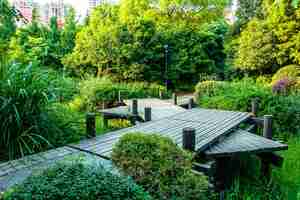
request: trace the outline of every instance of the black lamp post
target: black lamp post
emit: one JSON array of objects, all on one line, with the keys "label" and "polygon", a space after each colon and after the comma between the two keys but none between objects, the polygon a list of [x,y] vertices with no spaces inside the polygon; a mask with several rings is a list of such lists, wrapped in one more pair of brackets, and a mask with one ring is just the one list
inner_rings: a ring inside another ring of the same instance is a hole
[{"label": "black lamp post", "polygon": [[168,59],[169,45],[165,44],[167,45],[164,45],[165,53],[165,78],[164,76],[165,81],[165,85],[167,90],[168,90],[168,80],[169,82],[168,77]]}]

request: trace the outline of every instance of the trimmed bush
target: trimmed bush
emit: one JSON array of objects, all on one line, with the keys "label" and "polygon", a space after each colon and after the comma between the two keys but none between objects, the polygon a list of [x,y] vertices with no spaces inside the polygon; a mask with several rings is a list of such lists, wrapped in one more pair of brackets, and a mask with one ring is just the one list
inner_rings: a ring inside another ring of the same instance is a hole
[{"label": "trimmed bush", "polygon": [[64,200],[73,200],[75,199],[88,200],[149,200],[153,199],[148,194],[144,192],[142,188],[134,183],[130,178],[122,176],[115,175],[107,171],[102,166],[91,166],[79,163],[78,161],[73,163],[60,163],[53,167],[46,170],[40,174],[34,175],[29,177],[21,184],[11,189],[4,194],[4,200],[55,200],[59,199]]},{"label": "trimmed bush", "polygon": [[272,79],[272,83],[274,83],[284,78],[288,78],[292,80],[294,80],[298,78],[300,78],[300,66],[296,65],[290,65],[286,66],[278,70],[275,75],[273,75]]},{"label": "trimmed bush", "polygon": [[300,66],[296,65],[289,65],[287,66],[282,68],[278,70],[276,74],[273,76],[272,81],[272,85],[274,93],[280,94],[284,94],[295,93],[300,92]]},{"label": "trimmed bush", "polygon": [[208,182],[205,176],[193,174],[191,170],[192,162],[192,155],[186,152],[181,149],[169,139],[155,134],[148,135],[141,133],[131,133],[122,137],[113,149],[112,158],[115,164],[127,174],[134,178],[137,183],[141,185],[152,194],[151,195],[157,199],[171,199],[182,200],[207,199]]}]

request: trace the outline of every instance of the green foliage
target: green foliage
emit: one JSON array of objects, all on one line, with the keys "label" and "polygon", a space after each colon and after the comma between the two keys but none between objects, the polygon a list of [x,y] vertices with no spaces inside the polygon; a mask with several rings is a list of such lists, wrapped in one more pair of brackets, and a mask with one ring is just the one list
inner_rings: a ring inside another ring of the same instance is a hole
[{"label": "green foliage", "polygon": [[13,188],[4,194],[4,200],[36,200],[41,199],[46,200],[54,200],[58,199],[67,200],[79,199],[86,200],[94,200],[98,199],[105,200],[151,200],[152,198],[146,193],[145,193],[141,187],[136,185],[130,178],[121,176],[115,175],[107,171],[101,166],[95,166],[87,165],[77,162],[72,163],[65,163],[58,164],[51,168],[50,168],[39,174],[33,175],[28,178],[21,184]]},{"label": "green foliage", "polygon": [[53,74],[44,70],[41,70],[39,66],[35,64],[29,65],[11,64],[13,65],[5,65],[1,66],[2,73],[0,81],[0,127],[2,131],[0,139],[0,154],[7,158],[13,159],[22,156],[46,149],[51,144],[57,146],[63,145],[67,143],[78,141],[84,132],[84,116],[68,107],[58,104],[52,104],[58,100],[58,96],[68,98],[72,98],[68,96],[70,91],[66,91],[60,87],[66,87],[67,84],[57,83],[60,79],[53,80]]},{"label": "green foliage", "polygon": [[[74,110],[67,105],[58,103],[54,103],[47,107],[47,114],[49,118],[50,125],[43,124],[44,128],[49,129],[51,132],[44,136],[50,144],[57,146],[55,147],[61,146],[79,141],[81,139],[85,138],[86,134],[85,119],[85,113],[77,112],[79,111]],[[51,125],[54,124],[55,126]]]},{"label": "green foliage", "polygon": [[24,67],[20,65],[12,65],[7,67],[7,71],[6,76],[2,77],[0,87],[0,124],[2,132],[1,134],[0,141],[1,150],[5,151],[0,153],[8,154],[10,158],[13,158],[27,153],[31,153],[36,149],[40,149],[42,144],[47,143],[45,139],[41,136],[41,132],[45,131],[44,127],[39,126],[48,119],[43,113],[43,110],[47,104],[48,89],[47,91],[48,83],[47,76],[36,71],[35,67],[31,65]]},{"label": "green foliage", "polygon": [[195,88],[195,95],[196,99],[198,99],[202,96],[204,95],[207,96],[212,96],[216,95],[216,91],[221,87],[222,87],[224,83],[220,81],[203,81],[198,83]]},{"label": "green foliage", "polygon": [[74,8],[70,7],[68,9],[68,15],[66,16],[64,26],[61,32],[60,42],[61,42],[62,49],[63,53],[61,54],[65,55],[71,52],[75,46],[75,39],[77,31],[76,23],[75,19],[76,15]]},{"label": "green foliage", "polygon": [[300,111],[300,95],[291,95],[285,96],[277,95],[273,94],[270,87],[259,84],[252,80],[247,79],[239,82],[231,82],[233,83],[225,82],[223,83],[223,87],[215,87],[213,95],[200,95],[200,98],[198,99],[199,105],[209,108],[223,109],[228,110],[247,111],[251,111],[251,99],[257,98],[260,100],[259,113],[260,116],[264,115],[269,114],[273,115],[274,119],[274,129],[277,134],[284,133],[297,134],[299,129]]},{"label": "green foliage", "polygon": [[296,65],[289,65],[280,69],[274,74],[272,78],[272,82],[275,82],[284,78],[289,78],[289,79],[297,81],[300,77],[300,67]]},{"label": "green foliage", "polygon": [[[225,193],[225,200],[243,200],[247,199],[252,200],[281,200],[285,199],[285,197],[282,193],[280,186],[276,182],[270,181],[272,182],[260,181],[262,180],[257,180],[257,182],[250,183],[246,181],[236,180],[234,184],[230,190]],[[264,187],[261,186],[264,185]]]},{"label": "green foliage", "polygon": [[289,148],[288,150],[281,153],[281,156],[285,157],[284,158],[284,160],[282,168],[281,168],[274,170],[273,174],[274,176],[274,180],[277,181],[282,189],[284,196],[285,194],[285,199],[297,199],[297,194],[300,195],[300,162],[299,158],[300,142],[300,138],[298,137],[291,137],[288,142]]},{"label": "green foliage", "polygon": [[[120,80],[131,81],[154,81],[162,83],[167,78],[173,81],[173,85],[180,82],[194,82],[199,80],[190,76],[203,72],[214,72],[221,73],[224,65],[225,56],[223,52],[223,41],[227,28],[226,24],[222,21],[209,25],[205,24],[207,16],[216,14],[214,20],[222,17],[214,12],[213,7],[209,13],[205,13],[210,5],[202,1],[185,2],[181,1],[172,2],[166,1],[164,3],[160,2],[161,7],[157,8],[149,5],[150,1],[146,1],[127,0],[121,1],[121,5],[116,5],[104,4],[96,8],[90,17],[88,25],[79,32],[76,39],[76,45],[73,53],[67,56],[63,59],[64,65],[80,76],[81,75],[88,72],[99,76],[105,74],[111,74]],[[165,63],[166,59],[164,45],[169,44],[168,63],[168,71],[166,74]],[[186,9],[186,7],[195,5],[195,9]],[[221,5],[221,2],[213,1],[210,3]],[[220,8],[216,5],[215,9]]]},{"label": "green foliage", "polygon": [[74,105],[76,108],[76,104],[80,109],[85,108],[93,109],[97,106],[102,106],[103,103],[108,104],[112,104],[118,101],[118,96],[120,90],[123,99],[139,98],[154,97],[159,97],[159,91],[163,92],[163,93],[167,94],[166,90],[164,87],[157,84],[150,84],[141,82],[131,83],[114,83],[113,80],[108,77],[97,78],[91,77],[87,79],[80,82],[80,97],[75,99]]},{"label": "green foliage", "polygon": [[235,62],[236,68],[257,73],[266,74],[271,74],[275,72],[280,68],[292,64],[299,64],[298,53],[300,45],[299,44],[299,14],[300,10],[299,6],[294,7],[292,1],[271,1],[265,0],[263,4],[264,18],[260,19],[254,18],[249,23],[242,33],[239,42],[240,45],[238,49]]},{"label": "green foliage", "polygon": [[192,156],[188,153],[182,150],[169,139],[154,134],[148,135],[141,133],[133,133],[123,136],[113,149],[112,158],[115,164],[127,174],[134,178],[136,182],[144,187],[154,197],[158,199],[174,199],[178,200],[199,199],[208,199],[207,193],[208,183],[205,177],[201,175],[197,175],[191,172],[192,160]]},{"label": "green foliage", "polygon": [[12,8],[7,0],[1,0],[0,3],[0,14],[1,12],[0,19],[0,55],[6,54],[6,50],[8,46],[10,39],[13,35],[15,33],[16,27],[15,20],[15,16],[12,12]]},{"label": "green foliage", "polygon": [[239,33],[249,21],[255,17],[260,18],[264,17],[263,16],[263,5],[262,7],[263,0],[255,0],[251,1],[245,0],[238,0],[239,6],[236,14],[237,20],[235,23],[235,28],[237,33]]}]

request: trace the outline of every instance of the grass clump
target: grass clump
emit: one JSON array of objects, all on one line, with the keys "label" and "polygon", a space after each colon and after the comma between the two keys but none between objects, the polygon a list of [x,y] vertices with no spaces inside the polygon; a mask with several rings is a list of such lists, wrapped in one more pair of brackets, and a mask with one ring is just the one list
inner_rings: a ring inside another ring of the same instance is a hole
[{"label": "grass clump", "polygon": [[208,199],[208,183],[206,177],[194,174],[191,170],[192,162],[192,155],[182,150],[169,139],[155,134],[149,135],[141,133],[131,133],[122,137],[113,149],[112,159],[117,167],[118,167],[127,174],[134,178],[135,181],[146,189],[155,199],[175,199],[177,200]]}]

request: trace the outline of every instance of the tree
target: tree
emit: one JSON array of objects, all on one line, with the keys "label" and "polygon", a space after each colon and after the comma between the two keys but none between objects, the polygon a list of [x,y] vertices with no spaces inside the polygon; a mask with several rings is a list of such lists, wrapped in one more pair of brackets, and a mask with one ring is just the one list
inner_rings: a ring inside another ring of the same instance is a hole
[{"label": "tree", "polygon": [[1,12],[0,19],[0,50],[1,60],[5,58],[2,56],[7,54],[7,49],[11,38],[14,34],[16,30],[15,17],[15,16],[12,11],[12,9],[7,0],[1,0],[0,3],[0,14]]},{"label": "tree", "polygon": [[252,1],[246,0],[238,0],[238,9],[236,13],[237,20],[235,23],[235,28],[236,33],[240,33],[241,29],[242,29],[246,26],[249,21],[255,17],[258,18],[263,18],[263,8],[262,4],[263,0],[250,0]]},{"label": "tree", "polygon": [[61,33],[61,37],[60,40],[61,44],[62,54],[65,55],[71,52],[75,46],[75,39],[77,30],[76,26],[76,22],[75,19],[76,13],[73,7],[70,7],[68,10],[68,14],[65,19],[65,23]]},{"label": "tree", "polygon": [[266,0],[263,2],[265,19],[257,19],[255,18],[250,21],[248,25],[242,33],[239,39],[239,47],[236,56],[235,63],[235,67],[245,71],[263,74],[271,74],[277,71],[281,67],[292,64],[299,64],[300,40],[299,30],[300,26],[299,22],[300,20],[299,12],[300,14],[300,8],[294,5],[293,0],[284,0],[280,1],[270,0]]},{"label": "tree", "polygon": [[[123,0],[120,5],[116,5],[102,4],[95,9],[90,17],[88,25],[83,28],[77,35],[74,51],[63,59],[64,65],[80,75],[87,72],[91,72],[99,76],[103,74],[111,74],[119,80],[132,81],[139,81],[143,80],[160,82],[164,81],[166,55],[168,64],[168,78],[179,83],[187,80],[191,83],[199,78],[198,74],[202,72],[207,72],[212,73],[222,69],[224,62],[223,43],[226,30],[224,23],[218,23],[210,27],[206,25],[207,20],[203,20],[197,17],[197,13],[202,15],[201,11],[190,8],[184,9],[187,4],[185,1],[174,2],[179,6],[177,11],[170,16],[166,14],[163,8],[157,7],[160,4],[153,4],[153,2],[148,0],[139,1],[135,0]],[[167,43],[170,48],[167,56],[164,47]],[[203,5],[208,7],[208,3]]]}]

